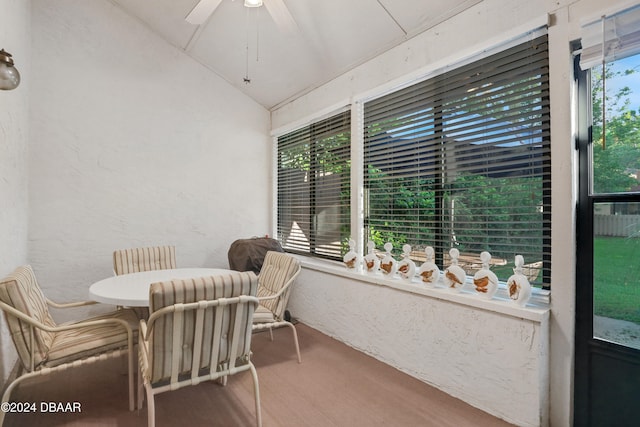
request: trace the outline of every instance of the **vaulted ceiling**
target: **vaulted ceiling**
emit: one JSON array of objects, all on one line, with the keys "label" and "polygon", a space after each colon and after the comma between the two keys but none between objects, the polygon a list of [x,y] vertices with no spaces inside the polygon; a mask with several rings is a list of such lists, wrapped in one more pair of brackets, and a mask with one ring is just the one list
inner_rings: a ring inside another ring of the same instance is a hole
[{"label": "vaulted ceiling", "polygon": [[[143,22],[167,41],[222,77],[268,109],[273,109],[331,80],[362,63],[472,6],[482,0],[264,0],[264,7],[246,8],[242,0],[224,0],[201,25],[192,24],[184,20],[200,0],[112,0],[128,13]],[[274,18],[274,9],[284,3],[295,25],[282,25],[282,19]]]}]

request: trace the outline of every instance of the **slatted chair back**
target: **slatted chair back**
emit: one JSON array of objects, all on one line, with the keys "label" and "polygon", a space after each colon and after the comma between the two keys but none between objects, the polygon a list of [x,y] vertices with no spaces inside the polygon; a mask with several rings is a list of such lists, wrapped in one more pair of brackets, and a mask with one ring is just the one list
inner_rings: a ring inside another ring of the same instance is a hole
[{"label": "slatted chair back", "polygon": [[[17,268],[0,282],[0,301],[21,312],[33,319],[49,327],[57,326],[48,309],[47,301],[39,286],[33,270],[31,266],[25,265]],[[35,328],[23,320],[4,311],[6,321],[13,341],[23,366],[26,370],[31,371],[46,359],[55,334],[41,329]]]},{"label": "slatted chair back", "polygon": [[289,327],[292,331],[298,362],[301,363],[301,358],[297,334],[294,324],[285,315],[288,302],[294,282],[301,271],[300,261],[286,253],[271,251],[266,254],[259,277],[258,295],[260,304],[254,315],[253,331],[259,331],[269,329],[271,340],[273,340],[273,329],[285,326]]},{"label": "slatted chair back", "polygon": [[269,251],[266,255],[259,276],[258,295],[261,305],[271,311],[277,320],[282,320],[291,292],[292,286],[297,276],[301,270],[300,263],[297,259],[290,255],[285,253],[273,251]]},{"label": "slatted chair back", "polygon": [[[257,292],[257,276],[252,272],[233,272],[224,275],[153,283],[150,288],[150,316],[148,322],[141,322],[144,339],[140,347],[140,371],[148,400],[148,423],[151,427],[155,422],[154,395],[192,385],[196,385],[203,381],[218,379],[222,381],[236,373],[250,370],[254,381],[257,424],[261,425],[259,397],[257,374],[250,358],[253,313],[258,305]],[[143,406],[141,389],[139,395],[139,407]]]},{"label": "slatted chair back", "polygon": [[257,277],[251,272],[238,272],[225,275],[163,282],[152,284],[150,290],[150,316],[147,335],[150,344],[151,384],[169,380],[174,384],[187,373],[191,379],[200,377],[201,371],[206,371],[203,376],[213,378],[225,375],[249,361],[253,313],[257,304],[256,292],[257,288]]},{"label": "slatted chair back", "polygon": [[154,247],[147,247],[116,250],[113,254],[113,268],[116,275],[126,274],[145,271],[171,269],[176,268],[176,253],[175,246],[158,246]]},{"label": "slatted chair back", "polygon": [[[2,397],[2,404],[8,402],[13,389],[24,381],[37,376],[47,375],[84,364],[102,361],[109,357],[127,356],[129,387],[129,409],[134,410],[133,349],[137,331],[138,319],[131,310],[119,310],[79,321],[57,325],[49,313],[48,306],[64,309],[96,304],[92,301],[82,301],[63,304],[55,303],[44,296],[37,282],[33,269],[28,265],[17,267],[11,274],[0,280],[0,308],[4,313],[11,336],[24,369],[20,371],[18,376],[7,384]],[[0,410],[0,426],[4,415]]]}]

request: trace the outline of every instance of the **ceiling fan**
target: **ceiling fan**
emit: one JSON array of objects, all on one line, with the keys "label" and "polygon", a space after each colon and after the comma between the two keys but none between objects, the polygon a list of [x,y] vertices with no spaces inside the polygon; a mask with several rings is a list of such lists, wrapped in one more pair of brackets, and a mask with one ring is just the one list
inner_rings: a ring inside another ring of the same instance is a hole
[{"label": "ceiling fan", "polygon": [[[250,8],[256,8],[264,5],[278,27],[285,32],[293,32],[297,29],[297,25],[283,0],[244,0],[244,6]],[[201,25],[205,23],[217,8],[223,0],[200,0],[194,7],[184,20],[195,25]]]}]

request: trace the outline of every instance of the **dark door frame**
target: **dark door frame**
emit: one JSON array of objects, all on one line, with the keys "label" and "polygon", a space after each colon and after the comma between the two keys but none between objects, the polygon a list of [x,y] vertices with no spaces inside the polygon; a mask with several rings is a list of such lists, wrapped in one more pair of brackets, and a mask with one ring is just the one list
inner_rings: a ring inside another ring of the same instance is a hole
[{"label": "dark door frame", "polygon": [[638,402],[640,395],[640,350],[593,338],[593,248],[593,207],[596,202],[640,202],[640,194],[634,193],[591,195],[591,152],[592,134],[590,105],[591,89],[588,71],[580,70],[577,57],[574,63],[574,76],[576,80],[578,109],[576,144],[578,151],[578,169],[579,173],[577,215],[576,221],[577,225],[576,306],[574,384],[574,426],[594,426],[607,425],[625,426],[627,422],[637,422],[640,417],[640,406]]}]

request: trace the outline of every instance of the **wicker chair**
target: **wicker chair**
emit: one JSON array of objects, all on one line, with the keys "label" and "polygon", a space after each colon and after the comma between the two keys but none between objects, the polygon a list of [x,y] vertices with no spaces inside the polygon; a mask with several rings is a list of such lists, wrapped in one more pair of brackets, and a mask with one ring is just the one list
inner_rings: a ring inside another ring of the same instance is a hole
[{"label": "wicker chair", "polygon": [[113,254],[113,269],[115,274],[119,275],[145,271],[169,269],[176,268],[176,255],[174,246],[159,246],[155,247],[148,247],[116,250]]},{"label": "wicker chair", "polygon": [[[117,356],[126,355],[128,360],[129,394],[129,407],[133,412],[135,403],[134,395],[133,376],[134,364],[133,347],[137,337],[138,319],[131,310],[119,310],[74,323],[57,324],[51,316],[48,307],[67,308],[96,304],[92,301],[62,304],[53,303],[43,295],[31,266],[27,265],[19,267],[0,282],[0,307],[4,313],[6,322],[21,363],[21,368],[17,378],[8,385],[2,397],[2,403],[8,402],[12,391],[18,384],[30,378],[78,366],[83,363],[93,362],[103,359],[107,356]],[[5,414],[0,411],[0,426]]]},{"label": "wicker chair", "polygon": [[253,331],[269,329],[271,340],[273,340],[273,328],[287,326],[292,329],[294,342],[297,355],[298,363],[301,363],[301,359],[297,334],[295,326],[285,318],[285,311],[293,285],[301,270],[300,262],[289,254],[269,250],[266,255],[259,276],[258,296],[260,304],[255,313],[253,320]]},{"label": "wicker chair", "polygon": [[176,280],[151,284],[150,293],[150,316],[148,321],[140,320],[138,395],[138,408],[142,409],[144,396],[142,388],[146,391],[148,411],[148,426],[155,426],[154,395],[216,379],[225,385],[227,376],[249,370],[253,378],[257,426],[261,426],[260,400],[257,373],[250,359],[251,327],[254,311],[258,304],[256,294],[257,278],[253,272],[233,272],[225,275],[183,280]]}]

